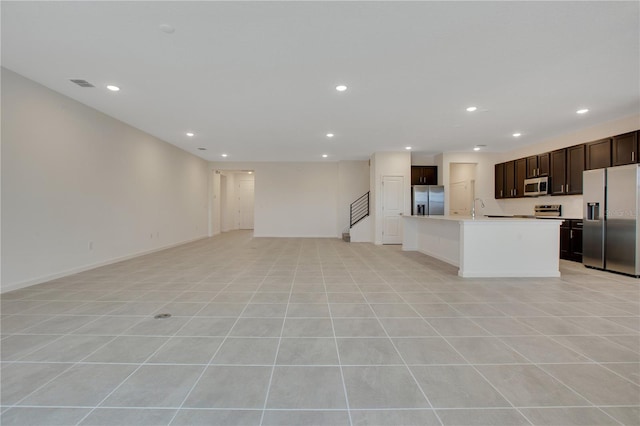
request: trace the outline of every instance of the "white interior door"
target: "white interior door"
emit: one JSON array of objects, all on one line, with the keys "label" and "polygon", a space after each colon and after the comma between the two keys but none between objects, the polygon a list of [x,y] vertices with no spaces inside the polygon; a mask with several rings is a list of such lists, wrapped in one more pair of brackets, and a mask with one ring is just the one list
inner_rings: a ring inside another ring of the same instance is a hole
[{"label": "white interior door", "polygon": [[230,223],[231,223],[229,215],[229,204],[227,182],[227,176],[221,174],[220,179],[220,186],[221,224],[221,231],[226,232],[230,230]]},{"label": "white interior door", "polygon": [[469,208],[470,208],[469,195],[470,194],[468,182],[464,181],[451,183],[450,185],[450,215],[461,215],[465,216],[470,215]]},{"label": "white interior door", "polygon": [[402,215],[404,211],[404,178],[401,176],[383,176],[382,187],[383,230],[382,241],[383,244],[401,244],[403,239],[402,230]]},{"label": "white interior door", "polygon": [[239,217],[239,229],[254,229],[254,181],[246,181],[240,181],[238,187],[239,188],[238,195]]}]

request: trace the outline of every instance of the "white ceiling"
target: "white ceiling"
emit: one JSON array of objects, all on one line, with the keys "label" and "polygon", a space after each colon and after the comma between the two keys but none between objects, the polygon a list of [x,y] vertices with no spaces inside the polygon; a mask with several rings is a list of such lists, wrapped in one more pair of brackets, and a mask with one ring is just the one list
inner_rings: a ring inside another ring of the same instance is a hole
[{"label": "white ceiling", "polygon": [[[375,151],[398,151],[409,145],[423,154],[471,150],[475,144],[485,144],[490,151],[506,151],[584,127],[640,112],[640,3],[636,2],[133,2],[2,2],[2,65],[44,85],[206,159],[219,161],[221,153],[228,153],[227,161],[322,161],[321,154],[329,154],[328,160],[365,159]],[[95,84],[97,88],[81,88],[68,81],[77,77]],[[122,90],[116,94],[105,90],[105,84],[117,84]],[[175,27],[173,35],[160,31],[162,23]],[[342,82],[350,88],[339,94],[334,88]],[[470,104],[479,106],[475,114],[464,111]],[[587,107],[590,113],[577,116],[576,109]],[[190,129],[197,134],[192,139],[184,135]],[[510,135],[517,131],[523,134],[518,140]],[[336,133],[332,140],[323,136],[329,132]]]}]

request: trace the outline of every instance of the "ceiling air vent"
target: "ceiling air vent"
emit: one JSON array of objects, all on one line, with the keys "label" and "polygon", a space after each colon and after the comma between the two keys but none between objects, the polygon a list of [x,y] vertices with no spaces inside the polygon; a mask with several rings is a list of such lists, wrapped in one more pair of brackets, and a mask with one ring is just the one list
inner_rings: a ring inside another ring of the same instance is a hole
[{"label": "ceiling air vent", "polygon": [[206,148],[200,147],[199,146],[198,150],[204,150],[202,151],[206,150]]},{"label": "ceiling air vent", "polygon": [[82,79],[70,79],[70,81],[80,86],[80,87],[89,88],[96,87],[87,81]]}]

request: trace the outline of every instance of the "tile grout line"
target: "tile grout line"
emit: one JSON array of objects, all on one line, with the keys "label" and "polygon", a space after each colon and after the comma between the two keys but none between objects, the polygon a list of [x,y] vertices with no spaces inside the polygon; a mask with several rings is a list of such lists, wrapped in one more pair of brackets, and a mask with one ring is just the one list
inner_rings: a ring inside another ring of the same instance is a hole
[{"label": "tile grout line", "polygon": [[[592,358],[581,354],[582,350],[579,351],[561,343],[563,336],[577,336],[576,338],[596,338],[605,346],[640,354],[637,349],[632,348],[632,341],[639,334],[627,325],[632,325],[630,319],[620,320],[620,323],[614,321],[611,318],[638,318],[633,304],[623,305],[621,303],[628,303],[628,298],[637,293],[628,282],[622,282],[623,288],[612,282],[606,284],[606,290],[597,291],[596,284],[600,277],[587,279],[584,283],[578,283],[579,273],[574,274],[572,270],[568,280],[554,280],[555,281],[531,280],[531,283],[535,286],[526,288],[523,284],[530,282],[518,281],[511,283],[505,280],[493,283],[486,280],[466,282],[448,278],[451,273],[447,268],[441,268],[438,262],[403,255],[401,258],[398,250],[389,249],[383,252],[373,247],[351,247],[343,251],[342,246],[332,242],[330,245],[322,244],[317,239],[306,240],[296,246],[299,248],[302,246],[308,248],[309,240],[317,250],[313,253],[315,257],[319,254],[319,259],[313,258],[310,266],[321,266],[320,271],[325,294],[330,297],[332,294],[345,292],[339,286],[329,287],[327,280],[334,275],[333,266],[337,260],[346,268],[348,264],[349,276],[353,277],[350,272],[375,275],[386,283],[387,289],[376,287],[374,283],[370,288],[354,282],[355,290],[362,295],[364,292],[378,292],[380,297],[386,297],[385,294],[396,293],[405,303],[384,302],[384,298],[378,300],[378,294],[372,303],[365,299],[358,303],[368,307],[386,334],[386,337],[381,336],[380,339],[391,339],[390,335],[382,321],[387,318],[404,318],[403,316],[387,317],[385,314],[393,314],[396,307],[393,306],[384,307],[383,304],[408,306],[414,311],[418,308],[405,301],[411,298],[411,294],[420,290],[436,295],[447,296],[441,303],[462,314],[459,316],[489,333],[485,338],[496,338],[498,342],[524,358],[523,360],[530,360],[507,342],[512,335],[509,334],[495,334],[478,324],[482,323],[481,318],[495,318],[494,316],[487,317],[486,315],[465,315],[466,313],[474,313],[475,306],[469,306],[469,311],[465,305],[474,305],[491,307],[499,312],[506,308],[506,315],[501,315],[500,318],[509,318],[525,325],[523,318],[553,318],[558,320],[592,318],[595,326],[601,325],[598,321],[602,320],[602,329],[608,333],[597,333],[587,330],[588,334],[573,334],[574,335],[541,333],[536,335],[550,339],[559,348],[565,348],[573,353],[580,354],[585,357],[584,362],[528,362],[515,365],[533,365],[578,395],[581,395],[569,386],[545,370],[546,366],[570,364],[602,367],[603,377],[611,377],[615,383],[616,378],[622,378],[637,388],[638,385],[625,377],[622,372],[627,371],[622,369],[620,374],[612,369],[617,364],[637,363],[637,361],[630,362],[616,361],[617,362],[593,361]],[[140,292],[144,295],[151,294],[153,298],[164,298],[172,283],[176,283],[176,287],[173,288],[182,290],[174,292],[177,295],[172,300],[177,301],[181,294],[194,292],[196,290],[206,298],[211,294],[217,295],[227,290],[238,290],[241,293],[253,293],[249,301],[245,302],[244,308],[222,341],[228,337],[231,338],[230,332],[249,306],[250,301],[256,301],[254,297],[258,289],[254,288],[255,291],[244,291],[251,287],[250,281],[238,278],[245,275],[248,278],[256,274],[265,275],[263,283],[265,282],[267,272],[264,272],[264,265],[270,265],[269,270],[279,270],[273,258],[263,255],[257,257],[249,252],[249,256],[243,256],[245,253],[240,253],[242,251],[247,252],[244,234],[240,245],[236,243],[234,247],[236,257],[226,255],[222,258],[209,246],[201,244],[193,246],[189,250],[174,251],[161,257],[145,257],[145,261],[151,260],[151,264],[139,261],[129,267],[120,267],[116,269],[100,269],[100,273],[94,274],[88,280],[78,277],[69,282],[57,281],[55,288],[43,291],[43,289],[27,293],[21,293],[21,299],[14,299],[35,302],[36,298],[54,298],[54,300],[43,301],[43,306],[64,296],[64,290],[75,295],[76,301],[82,302],[82,306],[92,305],[92,300],[78,300],[84,298],[81,285],[87,280],[91,286],[88,291],[92,291],[100,285],[107,285],[122,278],[125,283],[114,290],[114,293],[137,289],[136,284],[140,283],[144,290]],[[29,349],[29,352],[21,354],[17,361],[1,362],[1,368],[12,364],[43,364],[47,362],[19,361],[65,336],[76,336],[71,330],[65,334],[40,334],[40,335],[58,337],[58,338],[41,346]],[[86,310],[70,314],[63,312],[49,315],[49,318],[8,336],[1,337],[3,343],[10,336],[27,336],[25,342],[37,341],[38,339],[28,340],[28,336],[36,336],[39,334],[22,334],[23,331],[61,316],[93,316]],[[283,327],[290,312],[289,306],[293,300],[298,300],[293,293],[299,293],[303,296],[306,294],[315,293],[313,286],[289,287],[289,297],[283,318]],[[309,316],[300,318],[330,318],[337,350],[337,337],[335,333],[333,306],[339,306],[343,299],[336,297],[337,302],[329,302],[327,297],[328,316]],[[436,336],[430,335],[428,337],[442,339],[451,347],[455,337],[463,336],[445,336],[433,328],[426,317],[420,315],[414,319],[419,319],[433,330]],[[509,410],[515,408],[517,410],[526,408],[552,408],[552,407],[515,407],[493,408],[493,407],[461,407],[442,408],[437,410],[465,410],[502,409]],[[516,304],[524,307],[530,306],[532,309],[540,309],[540,315],[515,316],[515,311],[512,310],[517,308]],[[273,369],[277,367],[278,352],[280,351],[283,337],[283,328],[282,328],[276,349],[276,357],[273,365],[268,364],[264,366],[272,366],[272,372],[267,390],[271,388],[271,378],[273,378]],[[265,413],[274,411],[323,411],[323,410],[297,410],[297,409],[279,410],[266,408],[268,398],[265,398],[265,406],[262,409],[261,419],[264,419]],[[179,332],[190,322],[198,318],[224,318],[224,317],[195,316],[195,315],[182,315],[189,320],[178,329]],[[402,271],[402,276],[416,284],[415,287],[393,277],[393,271]],[[154,363],[153,365],[198,365],[207,367],[211,365],[215,352],[208,364]],[[208,292],[206,286],[198,286],[197,282],[210,281],[216,292]],[[50,362],[51,364],[70,364],[73,367],[75,365],[105,364],[85,362],[83,360],[74,363]],[[578,405],[575,408],[585,408],[590,410],[595,407],[601,411],[609,405],[597,405],[593,403],[590,409],[588,406]],[[543,308],[556,294],[560,301],[550,306],[549,312]],[[118,311],[120,308],[116,306],[106,313],[98,315],[94,322],[105,316],[112,316],[108,314]],[[571,309],[572,315],[561,315],[557,310],[564,306]],[[340,367],[343,379],[343,389],[347,384],[344,382],[343,364],[338,350],[338,365]],[[154,277],[166,277],[157,287],[153,287]],[[159,310],[172,302],[167,300],[159,300]],[[7,316],[18,320],[21,316],[29,317],[18,312]],[[172,340],[177,333],[169,336],[163,335],[166,340],[162,347]],[[143,296],[125,303],[133,307]],[[313,302],[310,297],[300,297],[300,303]],[[19,345],[12,343],[13,348],[29,347],[18,340]],[[493,364],[472,364],[481,366],[481,365],[514,365],[510,363],[493,363]],[[167,407],[138,407],[147,409],[176,409]],[[77,334],[77,336],[110,336],[101,334]],[[370,408],[373,411],[394,411],[386,408]],[[506,291],[504,297],[497,292],[503,285]],[[351,412],[365,411],[365,410],[348,408],[349,415],[351,420]],[[211,303],[215,297],[212,297],[197,312],[201,312],[203,308]],[[637,407],[636,405],[610,405],[610,407]],[[201,409],[188,407],[178,407],[184,410],[196,411]],[[538,297],[532,293],[538,289],[545,291]],[[326,264],[331,275],[326,275],[322,265]],[[600,294],[606,297],[606,303],[597,300]],[[475,301],[465,301],[464,298],[468,296],[475,297]],[[271,339],[271,337],[252,336],[247,338]],[[185,303],[197,301],[195,293],[192,300],[184,300]],[[296,262],[296,269],[299,266],[300,250],[297,251],[298,262]],[[467,362],[467,364],[433,364],[433,365],[472,365]],[[118,332],[114,339],[121,336],[128,331]],[[246,318],[277,318],[271,315],[267,317],[246,317]],[[91,353],[98,351],[110,342],[105,343]],[[218,279],[225,280],[226,285],[218,284]],[[107,363],[107,364],[130,364],[130,365],[139,365],[135,363]],[[174,262],[176,253],[183,257]],[[541,285],[552,284],[546,291]],[[237,283],[239,287],[230,288],[232,282]],[[222,343],[218,344],[216,354],[221,350]],[[483,338],[483,336],[470,335],[469,338]],[[432,278],[422,279],[425,272]],[[17,408],[42,407],[42,406],[21,406]],[[451,298],[458,292],[462,298]],[[400,408],[395,410],[409,411],[414,409]],[[93,407],[92,411],[99,408],[116,408],[116,407]],[[242,409],[241,407],[231,408],[231,407],[221,408],[221,409]],[[605,412],[604,414],[618,422],[614,417]],[[15,406],[10,404],[3,413]],[[103,310],[103,306],[96,304],[97,309]],[[402,337],[417,338],[422,336],[402,336]],[[389,322],[389,325],[398,324],[402,322]],[[342,303],[355,303],[357,302],[348,302],[348,297]],[[282,252],[282,257],[286,259],[287,253]],[[135,407],[120,407],[120,408],[139,409]],[[356,336],[356,338],[370,338],[366,336]],[[607,398],[608,400],[621,402],[620,400]],[[333,280],[338,285],[341,279]],[[286,244],[293,244],[288,238]],[[477,284],[476,290],[470,284]],[[330,409],[324,411],[344,411]],[[78,408],[90,409],[91,407],[78,407]],[[264,239],[275,245],[270,239]],[[169,268],[167,262],[173,262]],[[571,407],[567,405],[555,408]],[[537,322],[532,322],[538,329]],[[117,386],[120,387],[128,378]],[[407,270],[402,269],[407,266],[410,268]],[[342,272],[338,272],[336,276],[340,276]],[[117,276],[109,275],[117,272]],[[329,289],[337,291],[329,293]],[[307,306],[309,308],[315,310],[313,306]],[[408,368],[409,364],[401,364]],[[271,302],[265,302],[266,305],[272,304]],[[232,303],[231,300],[222,303]],[[220,364],[220,365],[235,365],[235,364]],[[529,296],[535,297],[530,301]],[[201,266],[205,262],[209,265]],[[188,283],[182,280],[193,281]],[[300,305],[303,310],[306,306]],[[483,376],[483,379],[492,384]],[[243,265],[238,259],[244,261]],[[622,331],[630,330],[623,334]],[[154,337],[146,334],[143,336]],[[430,409],[435,413],[435,408]],[[188,257],[189,260],[181,260]],[[32,391],[26,397],[34,393]],[[61,408],[65,406],[53,406]],[[421,364],[421,365],[432,365],[432,364]],[[567,287],[562,288],[566,283]],[[272,278],[269,282],[274,282]],[[447,317],[437,317],[437,318],[447,318]],[[49,293],[49,296],[43,295]],[[344,389],[347,398],[346,389]]]},{"label": "tile grout line", "polygon": [[[404,364],[404,367],[409,374],[430,408],[440,425],[444,425],[444,423],[434,407],[426,393],[418,381],[413,372],[398,349],[395,343],[391,338],[381,321],[376,311],[372,307],[362,288],[354,278],[354,281],[359,289],[366,303],[372,311],[377,322],[384,332],[388,341],[393,345],[394,349]],[[375,274],[386,283],[386,280],[374,271]],[[353,280],[353,276],[349,270],[350,275]]]},{"label": "tile grout line", "polygon": [[[491,382],[461,353],[441,334],[439,330],[434,327],[425,319],[421,317],[438,335],[441,338],[464,360],[478,374],[510,405],[514,409],[526,420],[533,426],[533,422],[526,416],[513,404],[509,398],[508,398]],[[410,306],[419,316],[419,314],[407,301],[407,305]],[[406,302],[402,295],[396,292],[399,297]],[[449,307],[455,310],[447,301],[444,301]]]},{"label": "tile grout line", "polygon": [[[353,421],[349,399],[347,391],[346,383],[344,375],[343,365],[341,360],[340,351],[338,347],[338,342],[335,330],[334,317],[333,319],[331,304],[327,295],[327,303],[333,336],[334,344],[342,383],[343,387],[343,391],[345,396],[345,400],[347,413],[350,425],[353,426]],[[321,271],[324,289],[327,294],[327,288],[324,272],[321,265]]]},{"label": "tile grout line", "polygon": [[[244,307],[237,317],[225,336],[218,346],[216,350],[210,358],[207,364],[203,369],[199,376],[196,379],[190,389],[186,394],[182,402],[168,423],[168,425],[174,422],[178,414],[204,375],[211,365],[211,364],[229,337],[233,329],[242,317],[242,315],[249,305],[266,279],[266,273],[264,278],[259,286],[257,286],[250,299],[246,303]],[[233,280],[223,288],[226,289],[233,284]]]},{"label": "tile grout line", "polygon": [[[159,351],[188,324],[195,318],[195,314],[191,319],[187,321],[170,336],[162,336],[167,337],[165,342],[154,351],[128,375],[98,403],[83,417],[75,424],[78,426],[86,419],[112,395],[123,386],[125,382],[144,366],[148,364],[146,363]],[[224,289],[230,285],[230,283],[217,292],[216,295],[220,294]],[[206,277],[198,282],[198,283],[205,281]],[[204,305],[198,312],[206,307],[208,305]],[[140,320],[136,325],[144,321]],[[128,328],[127,330],[131,329],[133,326]],[[206,369],[206,366],[203,370],[203,373]],[[186,290],[179,294],[183,294]],[[122,333],[118,336],[117,337],[122,336]],[[211,275],[210,273],[207,277]]]},{"label": "tile grout line", "polygon": [[287,316],[293,292],[293,288],[295,284],[295,278],[298,272],[300,254],[298,251],[298,263],[297,261],[290,287],[281,328],[279,336],[273,363],[267,385],[263,407],[261,413],[260,419],[258,425],[261,426],[264,420],[265,412],[267,409],[268,401],[272,384],[273,377],[276,369],[277,361],[284,331],[285,325],[287,321]]},{"label": "tile grout line", "polygon": [[[497,336],[495,335],[472,319],[469,320],[487,332],[493,337],[497,338],[500,342],[521,356],[526,360],[530,362],[531,365],[542,371],[586,401],[601,412],[615,421],[619,422],[575,389],[556,377],[548,371],[541,367],[540,365],[548,365],[536,363],[512,346],[503,340],[502,336]],[[598,363],[585,355],[574,351],[590,360],[597,365]],[[558,342],[555,342],[565,347],[573,351],[572,349]],[[519,408],[519,412],[529,420]],[[551,337],[541,333],[542,336],[549,338]],[[528,327],[528,324],[520,323]],[[488,381],[489,381],[483,374],[482,376]],[[510,318],[517,320],[514,316]],[[529,327],[537,331],[534,327]],[[560,364],[568,364],[566,363],[557,363]],[[452,347],[451,343],[447,341]]]}]

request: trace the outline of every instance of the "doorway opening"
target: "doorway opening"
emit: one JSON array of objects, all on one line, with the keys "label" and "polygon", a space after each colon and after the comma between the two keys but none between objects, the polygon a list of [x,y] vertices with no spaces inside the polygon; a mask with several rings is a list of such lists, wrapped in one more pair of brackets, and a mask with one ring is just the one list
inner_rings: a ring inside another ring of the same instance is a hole
[{"label": "doorway opening", "polygon": [[244,229],[245,230],[254,230],[254,224],[255,175],[252,170],[214,170],[213,182],[211,218],[212,222],[212,235],[222,232]]},{"label": "doorway opening", "polygon": [[451,163],[449,173],[449,215],[470,216],[473,202],[475,195],[475,187],[477,163]]}]

